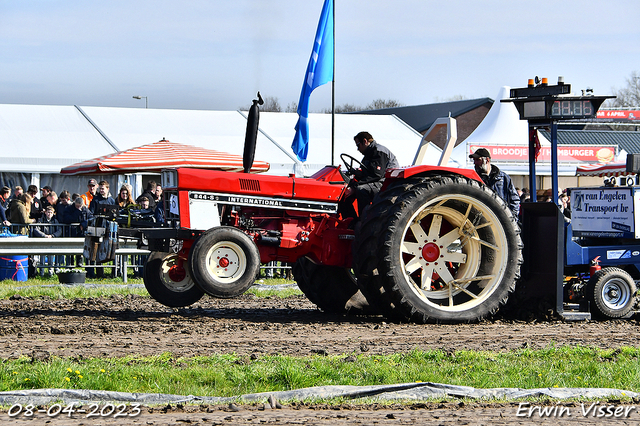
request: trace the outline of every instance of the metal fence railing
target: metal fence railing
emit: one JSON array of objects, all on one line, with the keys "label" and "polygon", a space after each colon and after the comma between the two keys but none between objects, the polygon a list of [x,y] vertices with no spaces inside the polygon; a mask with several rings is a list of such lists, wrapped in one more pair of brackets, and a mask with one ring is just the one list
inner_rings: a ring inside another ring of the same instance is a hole
[{"label": "metal fence railing", "polygon": [[[30,274],[37,273],[43,276],[45,272],[54,273],[56,269],[65,268],[85,268],[89,276],[102,276],[108,273],[116,277],[122,277],[126,284],[129,269],[141,271],[149,250],[139,249],[134,241],[121,240],[114,261],[100,264],[87,263],[82,255],[84,250],[84,237],[70,237],[64,235],[72,235],[75,224],[67,225],[52,225],[61,227],[63,231],[61,237],[47,238],[40,238],[32,236],[36,224],[30,225],[14,225],[2,228],[0,235],[0,256],[29,256]],[[20,235],[21,230],[26,233]]]},{"label": "metal fence railing", "polygon": [[[136,243],[130,240],[121,240],[115,261],[99,264],[87,263],[82,256],[84,247],[84,237],[74,237],[70,235],[83,235],[78,224],[59,224],[43,226],[59,227],[62,232],[60,237],[42,238],[35,236],[34,229],[42,224],[14,224],[10,226],[0,228],[0,255],[26,255],[30,257],[31,268],[36,270],[38,274],[52,273],[61,268],[85,268],[91,274],[102,276],[107,272],[115,277],[122,277],[126,283],[128,270],[133,269],[141,273],[147,256],[151,252],[144,249],[138,249]],[[292,279],[292,264],[276,261],[261,264],[260,275],[266,278],[279,278]]]},{"label": "metal fence railing", "polygon": [[51,225],[39,223],[25,224],[15,224],[15,223],[8,226],[3,226],[2,229],[6,232],[19,235],[25,235],[36,238],[35,229],[40,229],[48,233],[56,233],[59,229],[61,232],[60,237],[75,237],[82,236],[84,232],[82,230],[79,223],[65,224],[56,223]]}]

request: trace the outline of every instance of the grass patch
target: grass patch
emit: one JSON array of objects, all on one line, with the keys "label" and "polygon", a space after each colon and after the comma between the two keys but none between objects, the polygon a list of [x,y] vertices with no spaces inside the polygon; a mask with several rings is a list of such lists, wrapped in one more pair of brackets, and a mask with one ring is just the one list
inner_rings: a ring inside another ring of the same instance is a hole
[{"label": "grass patch", "polygon": [[[12,296],[17,295],[33,298],[44,297],[49,297],[53,299],[66,299],[100,297],[107,297],[116,294],[124,295],[131,294],[136,294],[147,297],[150,297],[145,288],[123,287],[123,281],[121,278],[115,279],[103,278],[105,279],[86,279],[86,284],[97,284],[100,286],[94,287],[88,287],[81,285],[65,285],[59,284],[57,276],[50,276],[38,277],[22,282],[7,280],[0,282],[0,299],[7,299]],[[132,279],[128,279],[127,284],[143,284],[142,279]]]},{"label": "grass patch", "polygon": [[[44,276],[36,277],[23,282],[5,280],[0,282],[0,299],[7,299],[15,295],[32,298],[47,297],[54,299],[64,299],[106,297],[116,294],[124,295],[134,294],[146,297],[151,297],[144,287],[137,288],[133,287],[123,287],[124,283],[121,278],[86,279],[86,284],[98,284],[97,288],[78,285],[60,285],[56,276]],[[293,295],[303,295],[301,291],[296,288],[272,289],[261,289],[250,288],[247,293],[253,294],[259,297],[287,297]],[[274,279],[261,278],[256,282],[265,286],[287,284],[294,284],[295,282],[280,278]],[[127,285],[143,285],[143,279],[128,277]]]},{"label": "grass patch", "polygon": [[627,347],[616,350],[605,350],[583,347],[550,347],[542,350],[520,350],[509,352],[482,352],[460,351],[450,354],[439,350],[411,352],[386,356],[365,355],[312,356],[302,358],[279,356],[265,356],[254,359],[247,356],[226,355],[186,358],[175,358],[170,354],[148,357],[101,358],[77,359],[52,357],[49,361],[33,361],[27,357],[14,360],[4,360],[0,366],[0,391],[45,388],[61,388],[211,396],[231,396],[249,393],[277,391],[324,385],[353,385],[357,386],[417,382],[433,382],[487,388],[603,387],[638,391],[640,380],[639,348]]}]

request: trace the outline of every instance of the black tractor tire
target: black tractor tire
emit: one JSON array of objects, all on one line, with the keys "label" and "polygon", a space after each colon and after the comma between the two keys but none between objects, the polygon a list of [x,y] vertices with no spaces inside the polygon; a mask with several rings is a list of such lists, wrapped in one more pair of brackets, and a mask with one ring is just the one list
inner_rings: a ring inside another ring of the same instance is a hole
[{"label": "black tractor tire", "polygon": [[355,276],[346,268],[316,264],[307,258],[303,257],[296,261],[293,267],[293,274],[297,284],[300,289],[312,303],[316,304],[321,310],[330,313],[357,315],[367,315],[373,313],[366,299],[358,288]]},{"label": "black tractor tire", "polygon": [[190,274],[186,264],[181,268],[177,266],[178,255],[174,253],[156,252],[152,252],[146,260],[143,272],[143,279],[145,287],[149,293],[155,300],[164,305],[170,307],[185,307],[191,305],[201,299],[205,292],[195,283]]},{"label": "black tractor tire", "polygon": [[241,231],[232,227],[222,226],[208,230],[198,238],[192,247],[189,254],[189,265],[194,279],[206,294],[220,298],[232,298],[242,294],[253,285],[260,269],[260,256],[258,248],[252,239]]},{"label": "black tractor tire", "polygon": [[629,273],[619,268],[611,267],[606,267],[596,272],[588,281],[586,291],[587,297],[591,304],[591,309],[592,313],[595,317],[607,319],[616,319],[625,317],[630,313],[634,306],[636,299],[637,290],[635,282]]},{"label": "black tractor tire", "polygon": [[392,319],[420,323],[435,322],[440,323],[475,322],[495,313],[506,301],[515,288],[522,262],[522,244],[516,219],[505,203],[493,191],[476,181],[459,176],[433,176],[412,178],[392,183],[377,195],[372,204],[365,209],[361,222],[355,229],[356,235],[352,251],[358,283],[369,303]]}]

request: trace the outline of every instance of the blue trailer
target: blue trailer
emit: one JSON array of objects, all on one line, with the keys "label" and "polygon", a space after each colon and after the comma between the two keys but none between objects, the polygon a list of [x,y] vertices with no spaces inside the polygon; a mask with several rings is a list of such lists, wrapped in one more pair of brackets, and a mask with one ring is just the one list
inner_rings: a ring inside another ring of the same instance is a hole
[{"label": "blue trailer", "polygon": [[[612,319],[629,317],[636,312],[637,294],[637,283],[640,277],[640,186],[571,188],[571,223],[566,222],[556,203],[526,203],[522,205],[522,229],[524,261],[519,291],[527,298],[551,299],[557,313],[566,319],[587,319],[593,316]],[[570,86],[560,77],[556,86],[547,85],[546,78],[541,81],[530,79],[528,87],[511,90],[510,98],[501,101],[514,103],[522,120],[528,120],[530,130],[542,127],[550,129],[551,143],[552,194],[558,194],[557,128],[559,121],[593,118],[602,103],[613,96],[572,96]],[[529,152],[530,193],[536,194],[536,168],[534,131],[530,131]],[[627,164],[627,171],[637,173],[639,159],[632,155]]]},{"label": "blue trailer", "polygon": [[574,280],[565,280],[564,302],[581,301],[589,301],[591,314],[607,318],[623,318],[634,312],[637,290],[636,281],[640,280],[640,187],[611,187],[571,188],[572,222],[567,224],[565,234],[565,276],[574,277]]}]

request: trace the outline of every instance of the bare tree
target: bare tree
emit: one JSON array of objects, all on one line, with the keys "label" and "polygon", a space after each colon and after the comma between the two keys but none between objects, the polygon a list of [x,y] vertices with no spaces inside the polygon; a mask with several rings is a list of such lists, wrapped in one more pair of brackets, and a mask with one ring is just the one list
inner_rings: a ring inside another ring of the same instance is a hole
[{"label": "bare tree", "polygon": [[[282,109],[280,105],[277,97],[267,96],[263,98],[264,104],[260,107],[260,111],[267,112],[282,112]],[[246,106],[238,108],[244,111],[248,111],[251,105]]]},{"label": "bare tree", "polygon": [[454,102],[469,99],[465,96],[460,94],[456,95],[454,95],[447,98],[441,99],[439,97],[435,97],[434,102],[435,103],[439,103]]},{"label": "bare tree", "polygon": [[260,108],[261,111],[268,112],[281,112],[282,110],[277,97],[266,96],[266,97],[262,98],[264,99],[264,103]]},{"label": "bare tree", "polygon": [[[335,112],[338,113],[356,112],[362,110],[363,108],[359,106],[357,106],[353,104],[345,103],[346,104],[336,106],[335,108]],[[325,112],[332,112],[329,110]]]},{"label": "bare tree", "polygon": [[[389,99],[391,100],[376,99],[366,106],[364,107],[353,104],[347,103],[340,105],[335,106],[335,113],[345,113],[362,111],[369,110],[391,108],[405,105],[395,100]],[[325,109],[321,112],[326,113],[331,113],[331,109]]]},{"label": "bare tree", "polygon": [[391,108],[404,106],[405,105],[396,100],[391,99],[385,100],[380,98],[375,100],[374,100],[363,109],[366,110],[371,110]]},{"label": "bare tree", "polygon": [[298,106],[297,102],[293,102],[288,104],[285,110],[285,112],[289,113],[293,113],[297,112]]},{"label": "bare tree", "polygon": [[628,79],[626,78],[627,86],[621,89],[612,91],[616,98],[612,100],[609,106],[616,107],[635,107],[640,106],[640,73],[637,71],[633,71]]}]

